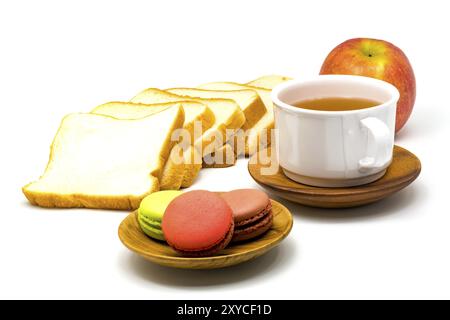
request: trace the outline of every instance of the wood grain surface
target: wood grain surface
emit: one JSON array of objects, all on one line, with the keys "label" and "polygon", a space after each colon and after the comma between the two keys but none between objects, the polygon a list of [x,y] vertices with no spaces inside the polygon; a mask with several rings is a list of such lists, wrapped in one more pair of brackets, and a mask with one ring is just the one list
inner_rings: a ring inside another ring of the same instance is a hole
[{"label": "wood grain surface", "polygon": [[292,228],[293,222],[292,216],[288,209],[276,201],[271,200],[274,218],[272,228],[261,237],[248,241],[240,243],[233,243],[216,255],[211,257],[193,258],[183,257],[164,242],[160,242],[147,237],[141,230],[137,220],[137,211],[130,214],[123,220],[119,227],[118,233],[121,241],[127,248],[148,260],[161,265],[171,267],[189,269],[213,269],[226,267],[242,263],[260,256],[267,252],[278,244],[288,235]]},{"label": "wood grain surface", "polygon": [[[249,172],[253,179],[270,193],[291,201],[305,205],[316,207],[329,208],[342,208],[359,206],[375,202],[387,197],[404,188],[414,181],[419,176],[421,169],[421,164],[419,159],[412,153],[405,149],[398,146],[394,146],[393,160],[386,173],[382,178],[374,182],[361,186],[342,188],[323,188],[310,186],[298,183],[286,177],[282,172],[280,168],[276,174],[272,175],[262,175],[260,170],[268,165],[260,165],[258,154],[253,155],[249,162],[248,167]],[[267,150],[268,154],[270,154],[270,150]],[[271,161],[275,161],[273,157]]]}]

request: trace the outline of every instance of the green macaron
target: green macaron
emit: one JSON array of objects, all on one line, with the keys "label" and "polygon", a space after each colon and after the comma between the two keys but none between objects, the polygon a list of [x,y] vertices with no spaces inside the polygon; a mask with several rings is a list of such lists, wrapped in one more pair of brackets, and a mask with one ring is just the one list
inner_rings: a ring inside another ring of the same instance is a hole
[{"label": "green macaron", "polygon": [[170,202],[178,196],[182,194],[182,191],[168,190],[166,191],[161,191],[155,192],[145,197],[142,201],[138,210],[138,221],[141,228],[144,233],[150,237],[160,240],[165,240],[164,235],[161,228],[162,219],[165,211]]}]

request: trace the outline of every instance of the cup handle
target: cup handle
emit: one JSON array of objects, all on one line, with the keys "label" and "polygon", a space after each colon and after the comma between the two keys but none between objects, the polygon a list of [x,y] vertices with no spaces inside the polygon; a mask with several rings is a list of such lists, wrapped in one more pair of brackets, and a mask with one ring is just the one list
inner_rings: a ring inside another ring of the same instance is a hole
[{"label": "cup handle", "polygon": [[387,125],[382,121],[377,118],[373,117],[368,117],[360,120],[362,127],[367,129],[370,136],[372,136],[374,145],[375,155],[371,156],[367,156],[359,161],[359,171],[363,173],[367,172],[373,169],[377,169],[382,168],[387,165],[390,160],[386,161],[384,160],[389,158],[389,152],[391,152],[392,146],[390,131]]}]

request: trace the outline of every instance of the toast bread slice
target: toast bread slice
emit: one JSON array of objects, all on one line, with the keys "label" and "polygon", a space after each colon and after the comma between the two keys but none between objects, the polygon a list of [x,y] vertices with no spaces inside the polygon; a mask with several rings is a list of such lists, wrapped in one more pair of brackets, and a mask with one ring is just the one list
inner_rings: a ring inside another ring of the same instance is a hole
[{"label": "toast bread slice", "polygon": [[245,84],[250,86],[273,90],[272,89],[279,84],[289,80],[292,80],[292,78],[286,76],[276,75],[267,75],[258,78],[247,83]]},{"label": "toast bread slice", "polygon": [[183,107],[185,115],[185,120],[183,128],[189,131],[190,134],[193,135],[195,122],[198,121],[202,126],[202,130],[207,130],[214,124],[215,120],[214,114],[212,112],[207,106],[199,102],[187,101],[181,101],[177,102],[172,102],[151,104],[147,104],[127,102],[110,102],[97,106],[90,113],[100,114],[114,117],[120,119],[139,119],[166,109],[180,103]]},{"label": "toast bread slice", "polygon": [[177,129],[182,128],[184,121],[184,111],[182,105],[176,105],[144,118],[133,120],[124,120],[104,115],[77,113],[66,116],[62,121],[51,146],[50,157],[44,173],[38,180],[23,187],[23,192],[31,204],[44,207],[53,207],[70,208],[79,207],[109,209],[130,210],[136,209],[145,196],[159,189],[158,178],[173,145],[171,135]]},{"label": "toast bread slice", "polygon": [[202,167],[202,155],[198,149],[194,147],[189,148],[183,155],[186,162],[190,164],[187,167],[186,165],[181,184],[181,188],[186,188],[190,187],[194,183],[198,176]]},{"label": "toast bread slice", "polygon": [[222,168],[229,167],[235,165],[237,158],[236,153],[231,145],[227,143],[222,147],[211,154],[204,157],[202,167],[205,168]]}]

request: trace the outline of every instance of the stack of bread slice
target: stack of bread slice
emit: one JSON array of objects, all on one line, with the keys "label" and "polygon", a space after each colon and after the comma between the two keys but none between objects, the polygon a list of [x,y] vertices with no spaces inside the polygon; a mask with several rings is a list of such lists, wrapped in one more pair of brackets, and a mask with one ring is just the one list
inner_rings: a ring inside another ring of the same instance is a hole
[{"label": "stack of bread slice", "polygon": [[181,96],[184,98],[200,98],[209,99],[213,98],[218,99],[228,99],[233,101],[238,104],[245,117],[245,122],[242,127],[242,129],[251,129],[267,112],[267,110],[259,95],[253,90],[248,90],[246,89],[230,91],[212,90],[208,90],[193,88],[172,88],[164,90],[166,91]]},{"label": "stack of bread slice", "polygon": [[[196,139],[197,134],[194,132],[192,147],[182,153],[189,156],[184,156],[185,160],[186,158],[181,184],[174,183],[167,187],[169,189],[178,189],[181,187],[188,187],[192,185],[202,167],[202,157],[212,153],[217,149],[223,146],[229,137],[227,132],[232,132],[242,127],[246,121],[245,116],[237,103],[231,99],[217,98],[197,98],[182,96],[154,88],[150,88],[141,92],[130,101],[135,102],[139,102],[148,104],[162,102],[194,101],[205,104],[213,113],[215,117],[215,121],[211,127],[205,131]],[[166,165],[170,167],[175,166],[172,156]],[[195,157],[199,153],[201,157]]]},{"label": "stack of bread slice", "polygon": [[[262,77],[245,84],[226,82],[209,83],[195,88],[146,89],[127,102],[109,102],[95,108],[86,114],[71,114],[64,118],[51,146],[50,159],[43,175],[38,181],[26,185],[22,191],[32,204],[47,207],[81,207],[128,210],[135,209],[146,195],[159,189],[178,189],[191,186],[202,168],[215,168],[233,165],[238,155],[244,152],[247,157],[269,142],[264,136],[274,125],[273,110],[270,94],[272,87],[290,78],[270,75]],[[241,132],[249,130],[250,134],[244,136],[243,141],[237,141]]]},{"label": "stack of bread slice", "polygon": [[272,90],[230,82],[214,82],[201,85],[199,88],[210,90],[215,90],[228,91],[232,92],[238,90],[252,90],[258,94],[266,107],[266,111],[263,116],[258,122],[248,129],[250,130],[246,138],[245,151],[244,150],[246,156],[251,155],[257,151],[259,147],[263,147],[269,144],[271,137],[270,133],[274,126],[274,121],[272,101],[270,95]]}]

